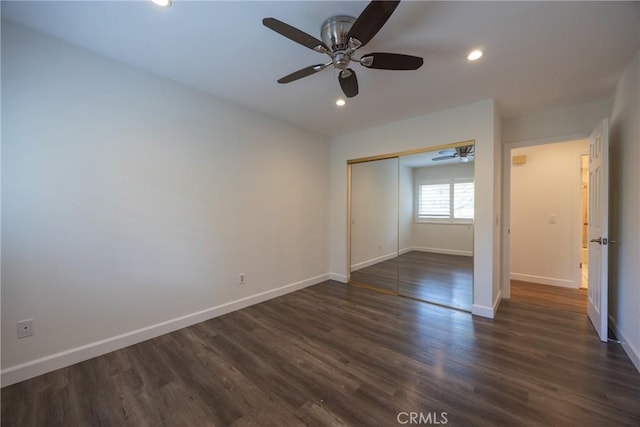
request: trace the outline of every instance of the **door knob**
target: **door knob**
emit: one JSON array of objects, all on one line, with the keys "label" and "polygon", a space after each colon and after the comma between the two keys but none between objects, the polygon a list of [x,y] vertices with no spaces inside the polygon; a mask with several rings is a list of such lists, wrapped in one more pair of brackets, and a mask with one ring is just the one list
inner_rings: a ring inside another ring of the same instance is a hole
[{"label": "door knob", "polygon": [[591,239],[590,242],[601,244],[602,244],[602,238],[600,237],[596,239]]}]

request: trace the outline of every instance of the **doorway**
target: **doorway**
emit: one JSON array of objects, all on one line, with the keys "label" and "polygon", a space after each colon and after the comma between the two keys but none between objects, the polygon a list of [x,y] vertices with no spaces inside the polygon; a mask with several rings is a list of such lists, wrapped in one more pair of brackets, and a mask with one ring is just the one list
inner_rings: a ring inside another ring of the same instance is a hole
[{"label": "doorway", "polygon": [[588,184],[583,186],[584,167],[588,181],[588,160],[589,142],[586,138],[567,141],[546,141],[542,143],[514,144],[506,147],[505,156],[505,201],[509,223],[505,234],[510,261],[505,277],[509,281],[506,296],[514,300],[586,313],[587,303],[587,292],[583,287],[583,273],[587,267],[587,258],[583,259],[588,241],[586,234],[588,195]]}]

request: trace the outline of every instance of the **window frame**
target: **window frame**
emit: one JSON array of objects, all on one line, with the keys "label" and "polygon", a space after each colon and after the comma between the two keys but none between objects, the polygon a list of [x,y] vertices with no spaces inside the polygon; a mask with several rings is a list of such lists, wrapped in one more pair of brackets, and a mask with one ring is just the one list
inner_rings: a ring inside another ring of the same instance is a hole
[{"label": "window frame", "polygon": [[[475,183],[474,178],[452,178],[448,179],[442,179],[430,180],[428,179],[416,180],[415,186],[414,213],[414,223],[421,223],[446,224],[473,224],[475,217]],[[419,210],[421,195],[421,186],[428,185],[440,185],[443,184],[449,184],[449,216],[445,218],[419,216]],[[455,183],[474,183],[474,211],[473,218],[457,218],[453,217],[454,213],[455,191]]]}]

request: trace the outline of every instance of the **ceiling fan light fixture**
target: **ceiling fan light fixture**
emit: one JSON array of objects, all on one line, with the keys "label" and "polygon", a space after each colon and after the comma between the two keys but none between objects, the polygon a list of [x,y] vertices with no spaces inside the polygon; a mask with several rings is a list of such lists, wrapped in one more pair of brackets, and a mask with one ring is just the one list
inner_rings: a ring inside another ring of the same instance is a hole
[{"label": "ceiling fan light fixture", "polygon": [[470,161],[470,159],[469,158],[465,156],[466,157],[462,157],[460,158],[461,162],[465,163]]},{"label": "ceiling fan light fixture", "polygon": [[336,105],[339,106],[343,106],[347,103],[346,102],[344,99],[340,98],[336,100]]},{"label": "ceiling fan light fixture", "polygon": [[172,1],[170,0],[151,0],[153,3],[161,7],[170,7],[172,3]]},{"label": "ceiling fan light fixture", "polygon": [[473,50],[468,54],[467,59],[470,61],[475,61],[479,59],[483,56],[483,51],[479,49],[474,49],[476,50]]},{"label": "ceiling fan light fixture", "polygon": [[[355,53],[359,48],[363,47],[374,37],[385,24],[399,4],[401,0],[372,0],[357,18],[345,15],[338,15],[332,16],[325,20],[321,27],[320,34],[321,41],[313,36],[273,17],[267,17],[262,20],[264,26],[298,44],[315,51],[329,56],[332,60],[326,63],[304,68],[290,74],[278,80],[277,83],[289,83],[314,74],[330,66],[339,71],[338,81],[345,97],[350,98],[357,96],[359,91],[356,73],[350,66],[351,63],[358,63],[364,67],[385,70],[416,70],[423,65],[423,58],[410,55],[380,52],[375,52],[362,56]],[[340,106],[345,104],[336,104]]]}]

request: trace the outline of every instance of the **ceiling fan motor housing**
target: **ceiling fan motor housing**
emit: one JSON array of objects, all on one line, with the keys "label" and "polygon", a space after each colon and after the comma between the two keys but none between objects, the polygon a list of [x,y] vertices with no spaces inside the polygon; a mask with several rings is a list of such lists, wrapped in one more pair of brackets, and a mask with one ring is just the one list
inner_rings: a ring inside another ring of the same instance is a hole
[{"label": "ceiling fan motor housing", "polygon": [[337,15],[329,18],[321,25],[321,39],[330,49],[334,53],[333,60],[334,65],[339,69],[346,69],[351,58],[350,55],[348,41],[348,34],[350,29],[356,18],[344,15]]}]

